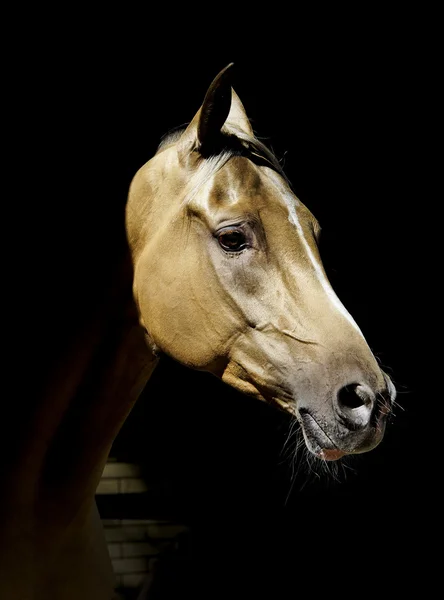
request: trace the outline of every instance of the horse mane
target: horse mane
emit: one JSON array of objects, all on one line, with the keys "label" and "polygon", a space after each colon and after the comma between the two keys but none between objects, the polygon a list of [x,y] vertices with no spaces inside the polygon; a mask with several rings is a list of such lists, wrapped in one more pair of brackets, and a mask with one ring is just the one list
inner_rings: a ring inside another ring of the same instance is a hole
[{"label": "horse mane", "polygon": [[[230,124],[222,130],[221,142],[218,147],[218,151],[205,158],[219,159],[215,162],[220,163],[219,168],[232,156],[245,156],[256,163],[265,164],[280,174],[289,183],[288,179],[284,172],[279,160],[273,152],[259,139]],[[186,129],[187,125],[182,125],[171,130],[163,136],[156,151],[156,155],[177,142]]]},{"label": "horse mane", "polygon": [[175,127],[163,135],[155,153],[156,155],[170,146],[177,142],[180,137],[185,130],[188,124],[185,124]]}]

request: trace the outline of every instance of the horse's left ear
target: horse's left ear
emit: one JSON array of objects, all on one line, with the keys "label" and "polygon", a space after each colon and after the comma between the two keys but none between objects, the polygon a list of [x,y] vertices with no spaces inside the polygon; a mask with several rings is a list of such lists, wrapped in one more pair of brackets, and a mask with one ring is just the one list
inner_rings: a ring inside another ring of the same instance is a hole
[{"label": "horse's left ear", "polygon": [[204,151],[214,146],[220,136],[221,130],[229,114],[231,106],[231,80],[233,63],[231,63],[219,73],[213,81],[207,91],[199,114],[199,118],[197,128],[197,137],[200,151]]},{"label": "horse's left ear", "polygon": [[180,154],[188,153],[192,150],[197,150],[204,155],[209,153],[218,146],[218,143],[221,139],[221,130],[226,122],[228,130],[232,126],[253,136],[253,132],[240,99],[231,87],[232,62],[215,77],[208,89],[201,107],[181,137],[178,144],[178,150]]}]

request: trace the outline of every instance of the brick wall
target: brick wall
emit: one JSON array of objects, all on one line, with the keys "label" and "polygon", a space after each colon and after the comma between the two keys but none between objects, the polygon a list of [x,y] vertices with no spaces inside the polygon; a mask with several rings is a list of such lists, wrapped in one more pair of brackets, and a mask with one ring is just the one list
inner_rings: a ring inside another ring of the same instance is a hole
[{"label": "brick wall", "polygon": [[[128,597],[125,593],[134,592],[141,587],[148,574],[152,572],[157,561],[163,552],[174,550],[179,535],[188,532],[188,528],[183,524],[166,520],[146,518],[142,519],[134,519],[125,514],[125,518],[102,518],[103,527],[118,587],[122,594],[122,598]],[[142,494],[148,491],[148,486],[140,476],[139,468],[135,464],[116,462],[111,459],[106,465],[96,493],[98,497],[102,496],[111,497],[123,494]]]}]

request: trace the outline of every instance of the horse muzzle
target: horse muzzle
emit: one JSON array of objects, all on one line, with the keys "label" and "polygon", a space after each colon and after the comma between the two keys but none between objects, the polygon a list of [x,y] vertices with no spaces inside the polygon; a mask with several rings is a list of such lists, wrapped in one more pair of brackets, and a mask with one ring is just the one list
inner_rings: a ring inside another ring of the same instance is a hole
[{"label": "horse muzzle", "polygon": [[387,417],[391,414],[395,395],[394,387],[389,378],[384,375],[387,385],[386,389],[376,393],[366,384],[352,383],[340,389],[326,411],[318,407],[300,406],[297,411],[297,416],[302,429],[307,448],[318,458],[328,461],[337,460],[345,455],[367,452],[379,444],[384,435]]}]

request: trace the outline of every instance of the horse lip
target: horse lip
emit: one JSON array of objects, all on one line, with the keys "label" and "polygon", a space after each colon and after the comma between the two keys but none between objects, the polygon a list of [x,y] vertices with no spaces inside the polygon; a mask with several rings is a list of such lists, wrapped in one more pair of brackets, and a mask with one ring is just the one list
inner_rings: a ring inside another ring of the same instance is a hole
[{"label": "horse lip", "polygon": [[300,409],[299,413],[302,429],[309,449],[317,456],[325,460],[337,460],[347,453],[339,449],[320,425],[312,414],[307,409]]}]

